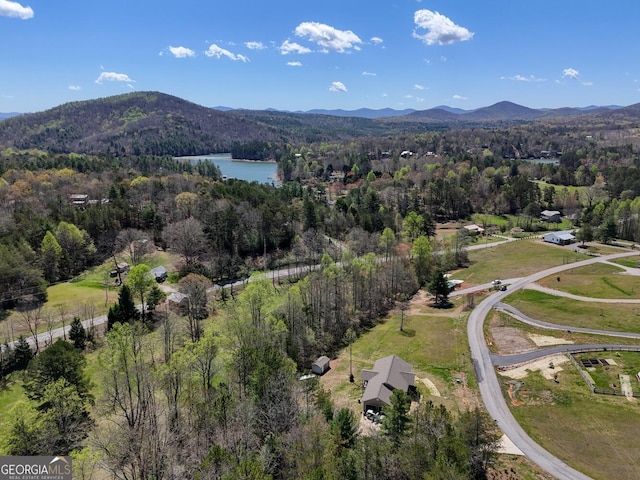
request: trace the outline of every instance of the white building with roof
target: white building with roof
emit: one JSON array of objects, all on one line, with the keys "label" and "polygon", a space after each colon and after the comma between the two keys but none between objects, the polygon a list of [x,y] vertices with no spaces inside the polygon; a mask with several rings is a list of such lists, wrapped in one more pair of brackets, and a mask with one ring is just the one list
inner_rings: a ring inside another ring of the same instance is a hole
[{"label": "white building with roof", "polygon": [[542,237],[545,242],[552,243],[559,245],[568,245],[573,243],[576,241],[576,237],[569,231],[559,231],[555,232],[551,232],[546,234]]}]

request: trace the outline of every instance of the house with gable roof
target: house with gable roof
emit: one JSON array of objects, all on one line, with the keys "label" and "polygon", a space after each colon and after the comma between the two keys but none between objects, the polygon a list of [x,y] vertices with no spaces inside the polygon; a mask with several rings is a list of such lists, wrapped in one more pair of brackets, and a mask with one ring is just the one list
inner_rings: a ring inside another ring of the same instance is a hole
[{"label": "house with gable roof", "polygon": [[362,378],[365,389],[361,399],[363,407],[363,412],[370,410],[377,413],[380,412],[383,406],[389,406],[392,393],[394,389],[400,389],[405,392],[409,392],[415,389],[415,374],[413,371],[412,365],[396,355],[392,355],[376,360],[372,370],[362,369]]}]

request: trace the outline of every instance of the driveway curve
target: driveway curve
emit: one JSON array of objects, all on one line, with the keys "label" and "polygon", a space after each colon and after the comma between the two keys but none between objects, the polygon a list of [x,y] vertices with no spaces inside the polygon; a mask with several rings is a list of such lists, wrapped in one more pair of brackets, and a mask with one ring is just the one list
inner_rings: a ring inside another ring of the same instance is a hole
[{"label": "driveway curve", "polygon": [[515,280],[506,291],[499,291],[491,295],[478,304],[469,317],[467,330],[472,359],[482,398],[488,412],[508,438],[532,461],[548,473],[561,480],[585,480],[591,478],[571,467],[550,453],[535,442],[518,423],[513,416],[503,396],[494,367],[493,360],[484,338],[483,328],[484,320],[494,306],[513,292],[523,288],[528,284],[550,275],[599,262],[630,256],[637,256],[638,252],[633,251],[592,258],[582,261],[550,268],[521,279]]}]

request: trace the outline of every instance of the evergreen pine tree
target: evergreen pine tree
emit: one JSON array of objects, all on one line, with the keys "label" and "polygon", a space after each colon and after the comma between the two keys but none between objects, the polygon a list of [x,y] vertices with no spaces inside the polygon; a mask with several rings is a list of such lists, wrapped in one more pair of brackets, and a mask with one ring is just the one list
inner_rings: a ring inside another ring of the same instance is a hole
[{"label": "evergreen pine tree", "polygon": [[14,351],[14,361],[15,369],[22,369],[26,368],[29,363],[29,361],[33,358],[34,354],[29,344],[23,336],[20,336],[18,341],[15,346]]},{"label": "evergreen pine tree", "polygon": [[73,343],[75,347],[81,350],[84,350],[86,342],[87,335],[85,330],[81,322],[79,317],[74,317],[70,327],[69,334],[69,338]]},{"label": "evergreen pine tree", "polygon": [[126,284],[122,286],[119,294],[118,303],[111,306],[107,314],[108,323],[107,327],[109,331],[115,323],[121,323],[123,324],[138,318],[139,314],[135,306],[132,294],[130,289]]}]

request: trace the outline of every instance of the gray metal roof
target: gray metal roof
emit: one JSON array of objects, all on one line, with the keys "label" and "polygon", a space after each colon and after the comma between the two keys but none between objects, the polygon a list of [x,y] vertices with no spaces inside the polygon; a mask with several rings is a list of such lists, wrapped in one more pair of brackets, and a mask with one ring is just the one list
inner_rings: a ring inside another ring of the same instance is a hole
[{"label": "gray metal roof", "polygon": [[389,405],[392,392],[395,388],[406,392],[410,386],[414,384],[415,375],[412,366],[401,358],[395,355],[391,355],[376,361],[372,370],[363,370],[362,375],[364,380],[368,380],[367,385],[362,397],[362,402],[378,399]]}]

